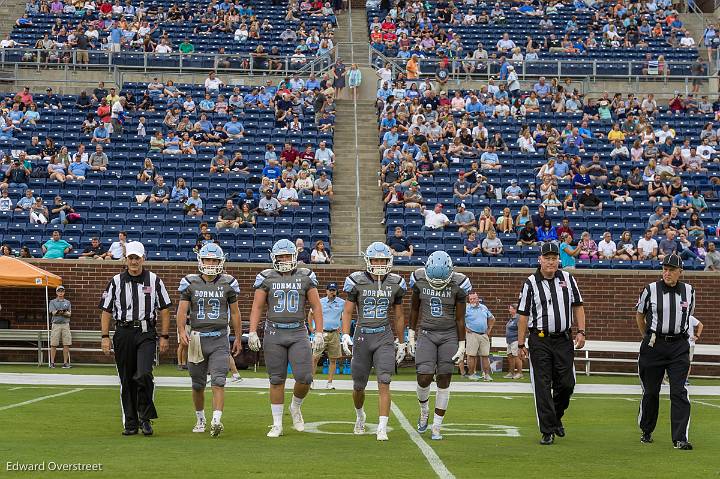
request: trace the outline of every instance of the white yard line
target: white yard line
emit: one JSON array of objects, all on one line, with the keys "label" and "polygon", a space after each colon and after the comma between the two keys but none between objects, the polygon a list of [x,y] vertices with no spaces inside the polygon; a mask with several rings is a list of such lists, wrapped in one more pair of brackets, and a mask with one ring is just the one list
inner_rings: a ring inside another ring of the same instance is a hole
[{"label": "white yard line", "polygon": [[408,434],[410,438],[418,447],[438,477],[444,479],[454,479],[455,476],[450,472],[434,450],[425,442],[417,431],[413,427],[397,405],[393,402],[391,405],[391,410],[395,415],[401,426]]},{"label": "white yard line", "polygon": [[710,403],[698,400],[694,400],[694,398],[691,402],[707,406],[720,409],[720,405]]},{"label": "white yard line", "polygon": [[41,401],[49,399],[67,395],[85,390],[82,388],[77,388],[75,389],[50,395],[40,397],[18,403],[0,407],[0,411],[2,411],[27,405],[35,403]]}]

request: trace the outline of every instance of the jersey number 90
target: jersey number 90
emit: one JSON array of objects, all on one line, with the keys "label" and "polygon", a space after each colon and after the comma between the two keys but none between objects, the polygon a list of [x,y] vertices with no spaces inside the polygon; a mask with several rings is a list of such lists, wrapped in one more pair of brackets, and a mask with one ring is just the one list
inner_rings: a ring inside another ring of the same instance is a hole
[{"label": "jersey number 90", "polygon": [[386,319],[388,314],[389,302],[388,298],[378,298],[366,297],[363,302],[363,317],[366,319]]},{"label": "jersey number 90", "polygon": [[286,312],[291,313],[297,313],[299,308],[300,300],[299,292],[296,290],[283,291],[285,290],[275,290],[273,294],[277,301],[273,309],[278,314]]}]

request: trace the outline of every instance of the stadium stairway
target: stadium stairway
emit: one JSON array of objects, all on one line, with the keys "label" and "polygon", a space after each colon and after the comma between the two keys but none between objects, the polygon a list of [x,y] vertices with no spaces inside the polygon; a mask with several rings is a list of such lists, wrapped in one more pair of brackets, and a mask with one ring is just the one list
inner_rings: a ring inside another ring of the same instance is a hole
[{"label": "stadium stairway", "polygon": [[[371,241],[384,241],[384,227],[380,223],[383,217],[382,201],[379,197],[377,173],[378,156],[376,127],[377,121],[372,100],[357,100],[357,124],[355,120],[354,102],[349,100],[338,100],[335,132],[334,149],[336,157],[336,165],[333,177],[335,196],[332,207],[331,230],[332,234],[331,242],[336,263],[355,264],[359,259],[359,254]],[[356,147],[356,123],[357,125],[357,150]],[[360,227],[360,235],[358,235],[358,223]],[[360,217],[358,219],[358,204]]]},{"label": "stadium stairway", "polygon": [[3,1],[0,1],[0,35],[4,38],[6,34],[11,31],[17,19],[23,15],[25,8],[26,0],[7,0]]}]

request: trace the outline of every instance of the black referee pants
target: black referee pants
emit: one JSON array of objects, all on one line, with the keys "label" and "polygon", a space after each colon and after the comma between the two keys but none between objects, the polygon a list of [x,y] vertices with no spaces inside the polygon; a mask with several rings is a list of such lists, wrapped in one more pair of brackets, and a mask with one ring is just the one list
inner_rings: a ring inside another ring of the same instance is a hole
[{"label": "black referee pants", "polygon": [[554,434],[557,428],[562,425],[561,420],[569,404],[575,385],[574,356],[574,345],[569,333],[559,337],[539,337],[536,332],[531,332],[528,340],[531,378],[534,394],[539,427],[542,434]]},{"label": "black referee pants", "polygon": [[638,365],[639,375],[643,392],[639,413],[638,422],[640,428],[643,433],[652,433],[656,426],[659,409],[659,400],[662,380],[666,371],[668,375],[670,384],[671,418],[671,429],[672,441],[687,441],[690,413],[691,408],[685,383],[690,365],[688,340],[682,338],[671,342],[667,342],[661,338],[657,338],[653,347],[648,344],[649,336],[645,336],[641,344]]},{"label": "black referee pants", "polygon": [[139,422],[157,418],[157,412],[153,402],[154,390],[154,385],[152,372],[154,363],[156,348],[156,332],[153,330],[143,333],[141,329],[132,327],[128,328],[117,327],[113,338],[114,354],[121,385],[121,398],[124,429],[138,429]]}]

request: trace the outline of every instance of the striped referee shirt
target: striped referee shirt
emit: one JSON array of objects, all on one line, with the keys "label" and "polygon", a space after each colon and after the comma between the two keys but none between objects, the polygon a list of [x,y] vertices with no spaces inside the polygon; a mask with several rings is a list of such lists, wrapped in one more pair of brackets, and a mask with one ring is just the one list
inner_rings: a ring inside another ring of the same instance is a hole
[{"label": "striped referee shirt", "polygon": [[137,321],[143,322],[143,332],[155,326],[158,311],[170,308],[171,300],[163,281],[154,273],[144,269],[140,276],[132,276],[126,271],[116,275],[109,281],[103,293],[99,306],[102,310],[112,314],[112,318],[117,322],[122,323]]},{"label": "striped referee shirt", "polygon": [[643,290],[637,304],[637,313],[645,315],[648,332],[673,335],[687,333],[690,317],[694,313],[695,301],[695,290],[690,284],[678,281],[673,287],[667,285],[663,280],[648,284]]},{"label": "striped referee shirt", "polygon": [[583,301],[577,284],[573,276],[565,271],[558,270],[552,279],[545,279],[539,270],[527,278],[521,292],[517,311],[519,315],[529,316],[528,328],[541,330],[551,333],[561,333],[571,328],[573,321],[573,307],[582,305]]}]

